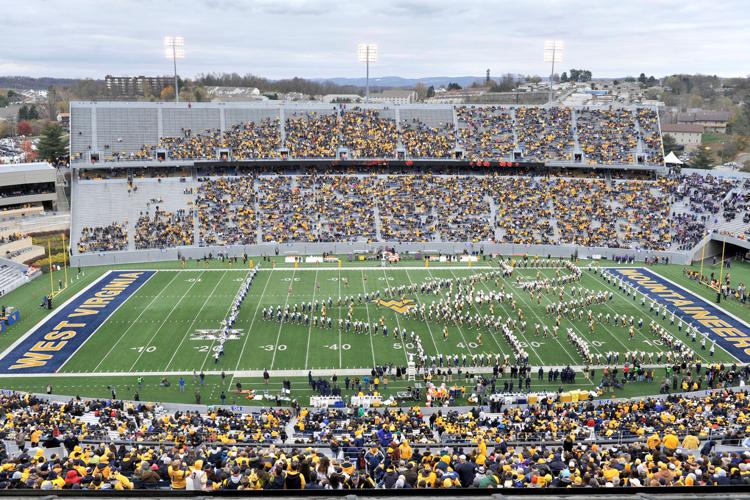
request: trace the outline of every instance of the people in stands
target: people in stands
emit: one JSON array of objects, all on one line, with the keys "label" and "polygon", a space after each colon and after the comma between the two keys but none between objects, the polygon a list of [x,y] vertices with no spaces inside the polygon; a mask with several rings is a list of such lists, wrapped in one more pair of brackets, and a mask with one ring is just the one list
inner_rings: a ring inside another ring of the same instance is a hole
[{"label": "people in stands", "polygon": [[[418,407],[398,409],[301,409],[296,419],[285,409],[258,409],[242,415],[211,407],[203,412],[173,412],[141,403],[89,401],[50,402],[27,394],[9,393],[0,396],[0,406],[7,419],[3,432],[15,439],[16,449],[1,446],[0,489],[93,490],[170,489],[200,491],[293,489],[534,488],[643,487],[748,485],[750,481],[750,451],[717,451],[718,440],[741,440],[746,436],[747,393],[718,389],[707,394],[626,401],[559,403],[548,397],[534,406],[506,408],[499,412],[422,410]],[[63,448],[45,448],[42,436],[61,431]],[[286,437],[285,426],[291,426],[293,434]]]}]

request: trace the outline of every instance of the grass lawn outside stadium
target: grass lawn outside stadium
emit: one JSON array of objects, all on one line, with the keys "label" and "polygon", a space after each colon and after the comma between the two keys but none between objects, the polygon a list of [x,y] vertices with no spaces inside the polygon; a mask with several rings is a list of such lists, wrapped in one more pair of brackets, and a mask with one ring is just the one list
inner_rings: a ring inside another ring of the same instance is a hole
[{"label": "grass lawn outside stadium", "polygon": [[[212,355],[217,344],[216,333],[250,267],[222,260],[154,263],[85,268],[79,277],[75,268],[67,270],[72,283],[55,298],[55,311],[110,270],[156,270],[144,283],[105,319],[104,323],[66,358],[57,373],[29,376],[0,374],[2,389],[42,392],[51,384],[54,394],[109,397],[114,387],[118,398],[131,398],[137,389],[141,400],[194,403],[196,388],[200,389],[202,404],[218,404],[223,390],[227,403],[268,405],[270,401],[250,401],[234,390],[239,381],[244,388],[278,395],[283,379],[292,381],[292,395],[305,405],[313,392],[307,384],[307,372],[327,377],[336,372],[342,387],[345,375],[361,377],[375,365],[406,366],[409,353],[414,351],[413,341],[393,337],[394,326],[417,333],[426,355],[507,355],[514,360],[510,344],[500,335],[483,330],[482,345],[477,340],[478,329],[465,325],[447,324],[448,340],[443,339],[444,322],[419,320],[373,302],[355,300],[352,310],[353,319],[375,323],[382,317],[389,330],[388,337],[339,331],[337,318],[346,316],[349,306],[336,304],[338,297],[372,294],[390,287],[408,286],[438,279],[457,279],[500,269],[498,261],[488,258],[476,263],[440,263],[409,260],[385,266],[373,261],[312,264],[286,264],[283,259],[255,261],[260,267],[233,327],[239,331],[225,344],[225,353],[216,364]],[[479,281],[476,290],[511,292],[529,325],[526,332],[515,331],[529,355],[532,368],[532,391],[557,391],[561,383],[536,380],[538,366],[584,366],[584,362],[564,333],[569,327],[587,341],[593,353],[620,352],[620,368],[626,351],[664,352],[670,348],[647,329],[652,318],[694,350],[704,365],[713,362],[734,363],[737,358],[718,346],[713,357],[693,343],[670,322],[642,307],[640,296],[634,300],[587,268],[587,261],[577,262],[583,271],[581,280],[564,286],[564,300],[572,300],[572,287],[614,293],[610,301],[585,308],[604,316],[617,314],[644,318],[644,327],[630,340],[627,327],[599,323],[590,334],[587,320],[563,318],[558,338],[534,335],[535,322],[553,327],[556,317],[546,314],[545,306],[559,300],[558,294],[542,294],[540,304],[515,284],[517,277],[526,280],[555,277],[556,269],[516,268],[511,279]],[[2,298],[4,304],[19,308],[23,319],[0,336],[0,351],[4,352],[51,313],[39,306],[42,296],[49,292],[50,279],[47,274]],[[327,313],[335,325],[330,329],[263,319],[262,308],[322,301],[334,300]],[[716,292],[684,277],[682,266],[656,265],[647,268],[712,303]],[[602,397],[655,394],[666,372],[659,366],[653,383],[630,383]],[[732,299],[721,302],[721,309],[743,321],[750,322],[750,309]],[[565,384],[565,389],[594,389],[602,376],[599,368],[591,379],[578,372],[575,385]],[[733,263],[731,271],[733,282],[750,282],[750,265]],[[386,397],[415,383],[389,377],[388,387],[380,391]],[[440,300],[442,295],[405,292],[404,297],[419,304]],[[494,305],[494,315],[518,317],[507,302]],[[475,305],[471,313],[489,314],[487,305]],[[453,381],[470,389],[472,383],[454,375]],[[186,391],[180,392],[177,382],[181,375],[187,380]],[[260,375],[265,368],[272,374],[267,387]],[[207,374],[202,386],[192,373],[203,371]],[[51,277],[55,287],[64,276],[58,271]],[[158,385],[163,375],[171,382],[170,388]],[[603,260],[596,265],[623,267]],[[718,267],[705,266],[704,272],[718,271]],[[143,376],[143,384],[137,388],[137,377]],[[491,363],[482,370],[492,373]]]}]

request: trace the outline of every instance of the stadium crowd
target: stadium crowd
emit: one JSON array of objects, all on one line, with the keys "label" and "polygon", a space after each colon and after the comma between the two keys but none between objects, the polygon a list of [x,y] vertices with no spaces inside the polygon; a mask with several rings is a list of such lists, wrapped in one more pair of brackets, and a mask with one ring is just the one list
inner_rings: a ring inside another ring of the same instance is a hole
[{"label": "stadium crowd", "polygon": [[635,118],[630,110],[624,109],[585,109],[578,112],[577,123],[578,137],[581,147],[589,163],[598,164],[623,163],[632,163],[634,158],[634,151],[637,145],[637,139]]},{"label": "stadium crowd", "polygon": [[179,209],[175,212],[163,211],[156,206],[153,217],[148,213],[141,213],[136,223],[135,230],[135,249],[144,249],[167,248],[192,245],[194,241],[194,222],[192,210]]},{"label": "stadium crowd", "polygon": [[[228,125],[225,130],[213,129],[198,131],[183,128],[178,136],[163,137],[154,145],[144,145],[141,150],[122,159],[152,159],[163,153],[170,159],[216,159],[220,150],[231,150],[232,160],[280,159],[285,151],[292,158],[335,158],[340,148],[348,148],[350,158],[395,158],[398,147],[403,148],[408,158],[450,159],[458,146],[469,161],[509,160],[516,151],[522,154],[524,159],[534,161],[557,160],[574,160],[573,151],[581,152],[581,160],[594,164],[629,163],[646,163],[659,165],[663,163],[663,149],[657,113],[649,108],[625,108],[605,107],[586,108],[517,106],[513,107],[489,106],[457,106],[453,108],[455,119],[444,123],[427,123],[419,117],[404,118],[397,125],[395,110],[387,108],[365,108],[336,103],[329,108],[293,109],[286,110],[283,125],[279,118],[265,118]],[[431,110],[425,109],[425,118]]]},{"label": "stadium crowd", "polygon": [[281,143],[279,121],[265,118],[256,123],[251,121],[239,123],[231,126],[223,132],[217,129],[210,129],[196,133],[189,129],[182,129],[182,135],[175,137],[164,137],[154,146],[145,145],[136,155],[138,159],[155,158],[159,152],[164,152],[170,159],[218,159],[218,151],[222,149],[231,149],[232,159],[238,160],[278,158],[278,150]]},{"label": "stadium crowd", "polygon": [[458,128],[459,145],[463,148],[465,156],[473,161],[508,157],[514,147],[513,122],[513,115],[507,110],[493,106],[487,107],[473,107],[461,106],[456,108],[456,113]]},{"label": "stadium crowd", "polygon": [[[171,213],[159,211],[152,216],[148,206],[135,225],[136,248],[160,248],[193,243],[193,215],[197,216],[201,245],[251,244],[258,242],[403,241],[460,241],[529,244],[575,244],[584,246],[652,250],[690,250],[710,228],[739,219],[750,222],[750,203],[746,191],[750,183],[696,174],[663,177],[655,180],[547,176],[400,174],[375,175],[364,171],[344,174],[321,173],[286,175],[272,174],[199,177],[194,207]],[[84,228],[77,244],[80,253],[124,249],[128,241],[124,224],[116,222],[108,227]]]},{"label": "stadium crowd", "polygon": [[400,137],[400,141],[404,148],[406,156],[413,158],[437,158],[446,159],[452,157],[456,146],[456,138],[452,124],[445,123],[435,127],[431,127],[416,118],[401,124]]},{"label": "stadium crowd", "polygon": [[403,409],[270,409],[241,414],[215,407],[204,412],[167,411],[159,406],[117,401],[83,401],[75,399],[65,403],[51,403],[27,394],[3,394],[0,403],[6,421],[0,433],[5,444],[0,451],[0,489],[89,490],[171,489],[192,491],[297,489],[520,488],[617,488],[745,485],[750,483],[750,452],[717,451],[715,445],[725,439],[745,440],[749,412],[747,394],[723,389],[696,396],[673,395],[659,398],[594,402],[560,403],[551,395],[532,405],[502,408],[490,414],[476,407],[466,411],[424,411],[417,406]]},{"label": "stadium crowd", "polygon": [[256,198],[254,184],[256,180],[254,176],[239,176],[235,177],[205,178],[195,200],[197,211],[201,242],[205,245],[223,245],[255,243],[257,238],[257,222],[255,208]]},{"label": "stadium crowd", "polygon": [[96,227],[83,227],[78,242],[78,251],[82,253],[123,250],[127,248],[127,231],[124,225],[120,223],[114,222],[106,226]]}]

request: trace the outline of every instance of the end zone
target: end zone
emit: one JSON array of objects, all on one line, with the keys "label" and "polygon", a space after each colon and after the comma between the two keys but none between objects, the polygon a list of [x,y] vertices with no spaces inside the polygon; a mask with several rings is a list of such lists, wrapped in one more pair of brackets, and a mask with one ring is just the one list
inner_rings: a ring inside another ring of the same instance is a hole
[{"label": "end zone", "polygon": [[127,299],[135,293],[155,272],[151,271],[110,271],[73,297],[31,329],[5,351],[0,358],[0,374],[48,373],[56,373],[63,365]]},{"label": "end zone", "polygon": [[750,325],[744,321],[707,300],[651,270],[640,267],[626,268],[608,268],[611,273],[627,282],[658,304],[666,306],[667,310],[714,341],[726,351],[742,363],[750,363]]}]

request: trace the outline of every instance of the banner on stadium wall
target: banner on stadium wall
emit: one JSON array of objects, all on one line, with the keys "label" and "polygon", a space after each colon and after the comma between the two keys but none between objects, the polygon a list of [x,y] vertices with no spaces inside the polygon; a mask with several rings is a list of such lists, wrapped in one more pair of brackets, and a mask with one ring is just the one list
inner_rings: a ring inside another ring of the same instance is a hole
[{"label": "banner on stadium wall", "polygon": [[0,359],[0,373],[9,374],[56,373],[116,310],[156,272],[152,271],[110,271],[83,291],[72,298],[34,327],[5,351]]},{"label": "banner on stadium wall", "polygon": [[617,277],[622,279],[659,304],[663,304],[668,310],[699,331],[705,334],[742,363],[750,363],[750,325],[707,300],[691,292],[679,285],[646,268],[613,268],[609,270]]}]

